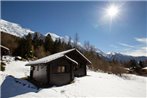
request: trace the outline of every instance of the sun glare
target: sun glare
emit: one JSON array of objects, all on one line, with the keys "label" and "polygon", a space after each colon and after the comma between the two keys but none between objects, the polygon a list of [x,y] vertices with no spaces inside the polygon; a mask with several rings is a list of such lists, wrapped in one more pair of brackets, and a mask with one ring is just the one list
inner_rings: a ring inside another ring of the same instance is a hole
[{"label": "sun glare", "polygon": [[113,5],[109,6],[106,10],[106,14],[111,18],[113,18],[117,16],[119,12],[119,8],[117,7],[118,6]]}]

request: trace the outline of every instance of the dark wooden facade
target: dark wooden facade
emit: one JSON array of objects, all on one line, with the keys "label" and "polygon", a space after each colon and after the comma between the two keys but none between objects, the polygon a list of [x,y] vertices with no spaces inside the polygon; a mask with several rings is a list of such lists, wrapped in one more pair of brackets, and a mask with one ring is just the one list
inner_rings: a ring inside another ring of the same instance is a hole
[{"label": "dark wooden facade", "polygon": [[4,46],[0,45],[1,51],[1,56],[6,55],[10,55],[10,51],[9,48],[8,48]]},{"label": "dark wooden facade", "polygon": [[52,61],[45,64],[39,64],[35,66],[31,66],[31,79],[35,80],[37,83],[37,85],[42,86],[47,86],[48,84],[53,85],[62,85],[70,83],[74,78],[74,75],[73,66],[77,65],[75,64],[64,57],[57,59]]},{"label": "dark wooden facade", "polygon": [[[27,65],[31,66],[30,77],[38,86],[42,86],[57,85],[57,86],[67,84],[73,81],[74,77],[77,76],[85,76],[87,74],[86,71],[86,65],[92,63],[82,55],[79,51],[75,49],[71,49],[64,52],[58,53],[56,53],[64,56],[58,57],[56,57],[56,58],[46,62],[27,64]],[[57,55],[55,54],[52,55],[47,57],[46,59],[50,59],[53,57],[51,56]],[[42,59],[41,61],[43,61]]]},{"label": "dark wooden facade", "polygon": [[74,50],[66,54],[67,56],[78,62],[78,66],[74,67],[74,76],[78,77],[82,76],[86,76],[87,75],[86,66],[87,65],[91,63],[87,62],[87,60],[82,56],[81,55],[78,51],[77,53],[78,50]]}]

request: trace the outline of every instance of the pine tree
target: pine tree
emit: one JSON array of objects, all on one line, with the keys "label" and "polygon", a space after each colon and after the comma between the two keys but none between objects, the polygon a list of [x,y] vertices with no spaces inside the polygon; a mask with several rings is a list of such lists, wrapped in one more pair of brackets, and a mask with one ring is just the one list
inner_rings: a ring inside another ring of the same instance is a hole
[{"label": "pine tree", "polygon": [[37,58],[41,58],[47,55],[46,54],[46,53],[43,46],[39,46],[34,50],[34,54]]},{"label": "pine tree", "polygon": [[129,64],[132,69],[135,69],[137,67],[137,63],[136,60],[131,60],[130,59]]},{"label": "pine tree", "polygon": [[74,43],[74,47],[77,48],[78,48],[79,37],[77,32],[75,35]]},{"label": "pine tree", "polygon": [[61,40],[60,39],[56,39],[53,46],[53,53],[56,53],[61,51]]},{"label": "pine tree", "polygon": [[25,46],[26,52],[25,57],[28,58],[32,58],[33,56],[33,54],[34,50],[33,52],[32,39],[32,35],[29,33],[26,37],[26,41]]},{"label": "pine tree", "polygon": [[144,65],[143,61],[139,61],[139,65],[141,69],[142,67],[143,69]]},{"label": "pine tree", "polygon": [[52,53],[53,49],[53,41],[49,33],[45,38],[44,49],[45,47],[46,52],[48,52]]},{"label": "pine tree", "polygon": [[34,33],[33,44],[35,49],[41,45],[39,35],[38,34],[40,33],[36,32]]},{"label": "pine tree", "polygon": [[68,43],[66,49],[71,49],[72,48],[71,37],[69,37]]},{"label": "pine tree", "polygon": [[27,54],[26,49],[26,39],[24,38],[22,38],[19,43],[19,46],[17,50],[18,50],[18,55],[19,53],[21,57],[25,57],[26,52]]}]

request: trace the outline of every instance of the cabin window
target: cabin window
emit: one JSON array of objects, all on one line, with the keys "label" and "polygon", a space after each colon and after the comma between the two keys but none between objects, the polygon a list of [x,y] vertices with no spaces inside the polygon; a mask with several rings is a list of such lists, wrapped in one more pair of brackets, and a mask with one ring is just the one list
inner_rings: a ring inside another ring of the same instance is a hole
[{"label": "cabin window", "polygon": [[62,73],[65,72],[65,66],[58,66],[57,71],[58,73]]}]

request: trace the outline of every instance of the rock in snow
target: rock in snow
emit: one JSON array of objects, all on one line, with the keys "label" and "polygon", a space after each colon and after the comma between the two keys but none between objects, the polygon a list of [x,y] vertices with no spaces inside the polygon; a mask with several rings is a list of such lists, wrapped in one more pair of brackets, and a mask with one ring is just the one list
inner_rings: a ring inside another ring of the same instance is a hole
[{"label": "rock in snow", "polygon": [[139,76],[127,74],[122,75],[126,78],[115,76],[117,75],[109,74],[105,73],[95,72],[88,70],[87,76],[76,78],[74,80],[71,84],[69,84],[62,86],[58,87],[42,88],[38,89],[31,83],[25,80],[19,78],[26,77],[26,73],[30,74],[29,73],[29,68],[26,68],[25,65],[28,62],[18,61],[12,61],[7,64],[6,66],[6,70],[5,72],[1,72],[0,70],[0,74],[1,80],[0,78],[2,98],[14,97],[19,98],[21,97],[26,98],[40,98],[59,97],[146,97],[146,88],[147,78]]}]

